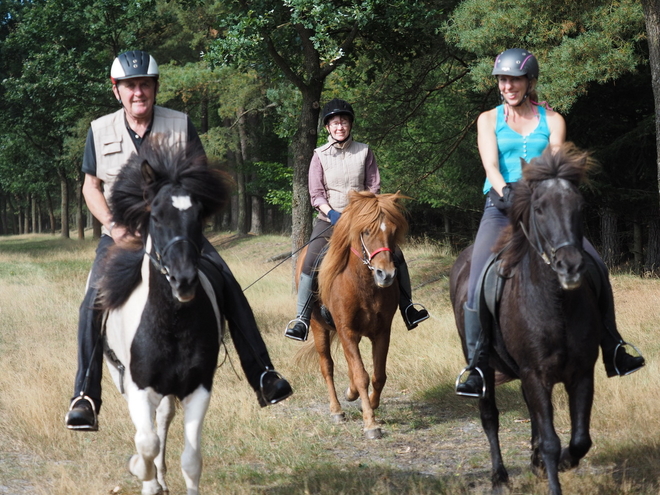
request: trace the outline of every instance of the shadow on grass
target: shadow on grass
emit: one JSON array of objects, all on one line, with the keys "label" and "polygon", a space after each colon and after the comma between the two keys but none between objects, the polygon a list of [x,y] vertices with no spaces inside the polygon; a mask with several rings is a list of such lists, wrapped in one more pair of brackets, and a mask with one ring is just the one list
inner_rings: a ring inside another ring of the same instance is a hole
[{"label": "shadow on grass", "polygon": [[[451,475],[440,476],[422,475],[415,472],[375,466],[358,465],[344,468],[330,466],[326,469],[318,468],[295,474],[286,482],[279,486],[255,489],[255,493],[274,495],[308,494],[313,493],[318,495],[333,494],[390,494],[465,494],[472,493],[478,476],[458,477]],[[479,477],[485,475],[488,480],[488,473],[479,473]]]},{"label": "shadow on grass", "polygon": [[56,251],[68,252],[80,250],[89,246],[89,244],[96,244],[98,240],[87,238],[83,241],[44,234],[35,234],[37,235],[19,236],[0,236],[0,253],[27,255],[33,257],[40,257],[47,253],[52,253]]}]

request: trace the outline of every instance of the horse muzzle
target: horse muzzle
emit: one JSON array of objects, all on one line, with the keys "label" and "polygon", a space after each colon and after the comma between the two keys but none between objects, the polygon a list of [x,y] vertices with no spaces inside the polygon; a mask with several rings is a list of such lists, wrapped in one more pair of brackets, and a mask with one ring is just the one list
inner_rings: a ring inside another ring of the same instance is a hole
[{"label": "horse muzzle", "polygon": [[558,251],[556,257],[551,264],[552,268],[556,273],[560,284],[563,290],[573,290],[577,289],[582,285],[583,277],[586,267],[584,261],[583,255],[581,250],[576,248],[567,247]]},{"label": "horse muzzle", "polygon": [[373,273],[374,283],[380,288],[386,288],[391,286],[394,281],[396,277],[396,269],[388,269],[374,268]]}]

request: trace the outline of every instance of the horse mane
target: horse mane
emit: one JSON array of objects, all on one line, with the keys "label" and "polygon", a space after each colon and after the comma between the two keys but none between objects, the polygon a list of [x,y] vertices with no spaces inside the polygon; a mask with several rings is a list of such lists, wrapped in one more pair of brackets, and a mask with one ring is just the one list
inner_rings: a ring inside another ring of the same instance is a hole
[{"label": "horse mane", "polygon": [[334,230],[329,242],[328,250],[321,265],[319,276],[319,295],[322,301],[324,293],[329,293],[336,277],[343,272],[348,264],[351,255],[350,248],[354,245],[360,245],[360,234],[365,231],[375,231],[380,228],[382,215],[395,226],[395,245],[402,244],[408,229],[408,223],[404,214],[404,208],[398,201],[406,197],[399,193],[378,195],[368,191],[349,191],[349,203],[342,213],[340,221],[335,225]]},{"label": "horse mane", "polygon": [[[207,158],[201,146],[173,147],[166,144],[166,136],[156,134],[145,139],[138,153],[133,153],[118,174],[113,186],[109,203],[114,221],[127,228],[129,232],[138,233],[143,241],[147,238],[152,201],[163,187],[170,185],[179,186],[202,205],[202,219],[205,220],[225,206],[229,199],[229,181],[223,172],[210,168]],[[101,284],[101,306],[105,309],[117,308],[124,303],[141,280],[141,272],[140,268],[146,248],[142,244],[137,250],[129,250],[113,246],[109,251],[105,264],[104,274]]]},{"label": "horse mane", "polygon": [[540,182],[550,179],[565,179],[577,187],[587,182],[587,175],[597,164],[590,151],[581,150],[571,142],[567,142],[558,147],[547,146],[541,156],[533,158],[529,164],[521,158],[523,177],[513,185],[513,203],[509,212],[510,225],[506,228],[493,249],[495,253],[502,251],[502,258],[507,271],[513,269],[522,259],[529,248],[529,243],[520,225],[528,225],[532,194]]}]

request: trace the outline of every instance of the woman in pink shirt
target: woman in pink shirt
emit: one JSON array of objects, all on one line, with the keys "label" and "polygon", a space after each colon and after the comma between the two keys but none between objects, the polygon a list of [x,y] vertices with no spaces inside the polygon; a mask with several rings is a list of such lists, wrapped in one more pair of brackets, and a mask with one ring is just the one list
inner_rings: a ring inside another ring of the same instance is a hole
[{"label": "woman in pink shirt", "polygon": [[[297,340],[303,341],[307,339],[314,298],[315,275],[322,259],[324,249],[343,210],[348,205],[348,191],[369,191],[376,194],[380,193],[380,175],[375,157],[368,145],[353,140],[351,132],[354,121],[354,111],[350,104],[340,99],[333,99],[324,106],[322,114],[323,123],[329,134],[328,143],[315,149],[310,165],[309,174],[309,188],[311,203],[318,212],[318,217],[314,226],[304,262],[298,288],[297,317],[289,322],[285,331],[285,336]],[[420,322],[428,318],[428,312],[422,307],[418,310],[412,302],[411,295],[411,284],[406,264],[401,252],[398,248],[394,258],[397,266],[397,277],[401,293],[399,306],[407,328],[411,331]]]}]

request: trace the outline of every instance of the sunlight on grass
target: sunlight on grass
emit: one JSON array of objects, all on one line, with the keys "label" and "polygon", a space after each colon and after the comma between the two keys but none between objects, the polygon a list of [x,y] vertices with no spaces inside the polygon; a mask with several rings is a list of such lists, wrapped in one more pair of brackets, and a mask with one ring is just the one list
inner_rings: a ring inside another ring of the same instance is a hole
[{"label": "sunlight on grass", "polygon": [[[284,325],[295,315],[292,268],[288,260],[267,274],[280,261],[267,261],[291,250],[288,236],[239,237],[219,234],[210,237],[244,288],[256,281],[246,292],[277,369],[292,382],[296,394],[280,405],[262,409],[244,378],[231,342],[227,340],[227,357],[222,350],[203,440],[204,452],[203,493],[290,495],[351,493],[368,494],[467,494],[489,489],[490,463],[487,441],[479,423],[477,402],[455,397],[452,383],[464,363],[448,295],[448,275],[454,256],[450,248],[426,239],[413,239],[403,247],[411,274],[415,300],[425,304],[432,318],[410,332],[396,313],[388,362],[388,379],[377,415],[386,436],[374,443],[363,438],[359,405],[342,401],[349,421],[337,426],[330,421],[326,389],[314,358],[308,368],[297,364],[296,355],[303,344],[283,338]],[[72,390],[76,361],[77,314],[96,243],[33,235],[0,238],[0,494],[7,483],[17,493],[44,495],[106,494],[117,488],[121,494],[140,494],[140,484],[125,470],[126,459],[134,452],[132,424],[124,401],[106,374],[104,378],[104,398],[99,433],[85,434],[66,431],[63,420]],[[592,449],[576,472],[561,474],[565,493],[637,494],[657,492],[660,473],[660,438],[658,389],[660,344],[655,336],[660,314],[660,282],[619,273],[613,279],[619,325],[623,336],[640,347],[649,363],[643,371],[624,378],[607,379],[600,359],[596,368],[596,395],[592,415]],[[545,493],[548,485],[529,473],[529,424],[517,381],[498,388],[502,448],[511,476],[511,493]],[[185,493],[178,460],[183,447],[180,406],[168,443],[170,493]],[[570,424],[565,393],[558,388],[554,396],[557,431],[565,445],[569,438]],[[339,347],[335,352],[337,390],[341,396],[348,383],[346,362]],[[368,370],[371,366],[369,342],[360,344]]]}]

